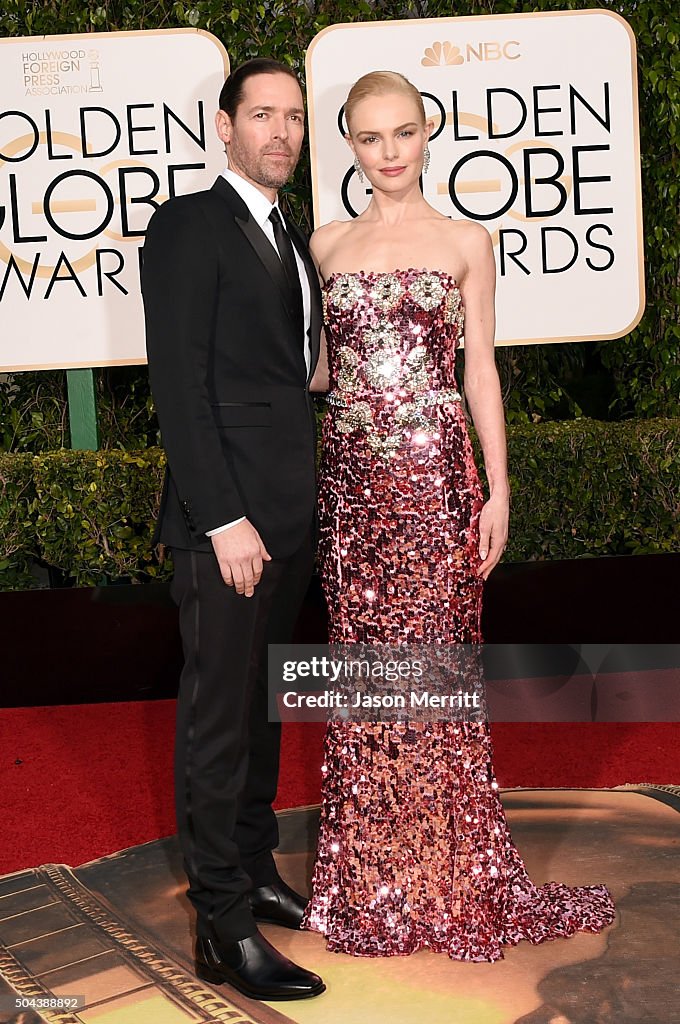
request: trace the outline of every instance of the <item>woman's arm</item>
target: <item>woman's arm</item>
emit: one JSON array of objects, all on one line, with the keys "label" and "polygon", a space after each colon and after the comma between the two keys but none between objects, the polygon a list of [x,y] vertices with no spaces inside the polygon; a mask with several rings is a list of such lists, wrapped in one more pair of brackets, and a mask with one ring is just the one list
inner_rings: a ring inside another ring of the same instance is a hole
[{"label": "woman's arm", "polygon": [[328,391],[329,385],[329,371],[328,364],[327,347],[324,328],[321,329],[319,356],[314,373],[309,385],[309,390],[313,392],[324,392]]},{"label": "woman's arm", "polygon": [[[319,358],[308,389],[313,392],[326,392],[329,387],[329,371],[325,331],[322,327],[320,341]],[[315,265],[320,282],[323,286],[323,280],[320,269],[321,252],[326,250],[325,237],[327,233],[322,226],[312,234],[309,244],[309,250]]]},{"label": "woman's arm", "polygon": [[465,227],[465,237],[461,240],[467,259],[467,268],[461,287],[465,310],[465,355],[464,388],[469,409],[483,452],[485,468],[490,490],[490,498],[483,508],[480,520],[480,543],[479,552],[482,562],[476,571],[486,579],[499,560],[507,542],[509,510],[509,490],[504,413],[494,351],[495,317],[494,303],[495,289],[495,264],[490,236],[480,224],[471,223]]}]

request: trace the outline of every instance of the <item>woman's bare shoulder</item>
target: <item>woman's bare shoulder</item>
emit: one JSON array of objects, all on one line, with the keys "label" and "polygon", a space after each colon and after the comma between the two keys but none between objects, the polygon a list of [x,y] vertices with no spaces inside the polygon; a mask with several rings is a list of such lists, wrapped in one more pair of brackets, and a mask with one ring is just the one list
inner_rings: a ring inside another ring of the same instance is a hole
[{"label": "woman's bare shoulder", "polygon": [[450,221],[449,228],[451,243],[459,254],[467,270],[477,273],[490,273],[494,268],[493,240],[487,228],[480,222],[464,219]]},{"label": "woman's bare shoulder", "polygon": [[352,224],[352,220],[329,220],[328,224],[323,224],[313,232],[310,241],[314,243],[318,246],[324,246],[331,245],[334,241],[342,236],[347,229]]},{"label": "woman's bare shoulder", "polygon": [[487,246],[491,241],[490,233],[482,223],[466,219],[448,219],[448,229],[460,243],[470,244],[482,247]]},{"label": "woman's bare shoulder", "polygon": [[320,226],[313,233],[310,239],[310,247],[320,263],[323,260],[328,251],[335,246],[340,238],[345,234],[352,224],[352,221],[340,221],[336,220]]}]

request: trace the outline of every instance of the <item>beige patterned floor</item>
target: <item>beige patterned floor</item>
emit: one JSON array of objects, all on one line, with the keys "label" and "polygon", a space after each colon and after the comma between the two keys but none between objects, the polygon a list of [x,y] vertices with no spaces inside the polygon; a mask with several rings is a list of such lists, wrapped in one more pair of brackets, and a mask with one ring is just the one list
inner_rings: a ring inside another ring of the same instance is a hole
[{"label": "beige patterned floor", "polygon": [[[232,1024],[336,1024],[581,1024],[680,1024],[677,976],[680,959],[680,790],[667,786],[632,790],[511,790],[502,794],[513,835],[535,883],[557,879],[570,884],[607,883],[619,910],[615,924],[604,933],[507,949],[505,960],[495,964],[463,964],[423,951],[411,957],[374,960],[327,953],[320,936],[266,926],[265,933],[284,953],[323,976],[329,990],[315,1000],[267,1005],[249,1001],[223,986],[219,990],[198,982],[191,971],[191,915],[185,897],[181,864],[174,838],[146,844],[73,869],[49,865],[0,878],[0,1001],[15,993],[37,997],[82,995],[86,1005],[74,1012],[43,1011],[42,1017],[2,1009],[0,1024],[31,1024],[42,1019],[60,1024],[176,1024],[192,1021],[228,1021]],[[314,808],[281,813],[281,873],[302,890],[310,873],[316,817]]]}]

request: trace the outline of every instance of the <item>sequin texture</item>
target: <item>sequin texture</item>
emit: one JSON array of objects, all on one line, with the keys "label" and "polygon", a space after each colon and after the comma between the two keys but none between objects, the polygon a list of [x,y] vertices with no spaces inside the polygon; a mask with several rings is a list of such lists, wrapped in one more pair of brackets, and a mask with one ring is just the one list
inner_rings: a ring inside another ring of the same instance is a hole
[{"label": "sequin texture", "polygon": [[[325,420],[320,478],[320,563],[328,606],[331,643],[479,643],[483,582],[475,573],[482,494],[454,375],[456,350],[464,327],[464,312],[457,284],[444,272],[405,270],[389,274],[363,273],[334,275],[324,289],[332,400]],[[319,845],[304,927],[325,934],[329,950],[367,956],[407,955],[423,947],[446,953],[455,960],[492,961],[503,958],[502,947],[526,939],[535,943],[583,930],[596,932],[613,922],[615,910],[605,885],[571,888],[553,881],[537,888],[530,880],[508,829],[493,770],[491,741],[487,722],[402,722],[364,723],[331,721],[325,739]],[[387,373],[378,372],[382,355]]]}]

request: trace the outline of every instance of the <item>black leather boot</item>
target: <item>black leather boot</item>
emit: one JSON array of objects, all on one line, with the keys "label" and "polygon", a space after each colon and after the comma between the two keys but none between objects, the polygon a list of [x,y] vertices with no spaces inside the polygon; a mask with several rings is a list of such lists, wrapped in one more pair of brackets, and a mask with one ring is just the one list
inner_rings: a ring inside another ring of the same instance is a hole
[{"label": "black leather boot", "polygon": [[309,998],[325,992],[325,985],[319,976],[302,968],[277,951],[258,931],[256,934],[244,939],[217,943],[214,939],[200,936],[197,940],[195,965],[198,978],[215,985],[226,983],[250,998],[271,1001]]}]

